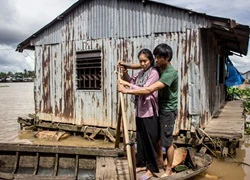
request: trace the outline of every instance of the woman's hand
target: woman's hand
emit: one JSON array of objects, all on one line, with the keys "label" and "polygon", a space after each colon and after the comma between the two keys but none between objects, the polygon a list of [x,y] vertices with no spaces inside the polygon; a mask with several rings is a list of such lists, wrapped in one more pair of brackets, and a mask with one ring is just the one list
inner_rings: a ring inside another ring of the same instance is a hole
[{"label": "woman's hand", "polygon": [[121,71],[123,74],[128,72],[127,67],[128,69],[128,65],[124,62],[120,61],[118,62],[118,66],[121,70]]},{"label": "woman's hand", "polygon": [[121,79],[118,80],[118,85],[121,85],[130,87],[132,85],[130,83]]},{"label": "woman's hand", "polygon": [[120,84],[118,84],[118,91],[124,93],[126,93],[126,87],[125,89],[124,85]]}]

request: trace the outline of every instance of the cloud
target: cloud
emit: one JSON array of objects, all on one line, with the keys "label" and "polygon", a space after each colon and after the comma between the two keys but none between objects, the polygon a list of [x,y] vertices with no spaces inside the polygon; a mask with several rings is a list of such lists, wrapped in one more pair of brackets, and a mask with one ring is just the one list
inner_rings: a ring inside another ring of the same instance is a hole
[{"label": "cloud", "polygon": [[0,58],[0,64],[1,64],[0,68],[0,72],[10,72],[8,71],[15,72],[23,72],[24,69],[29,70],[34,70],[34,52],[24,51],[24,53],[19,53],[14,50],[13,47],[5,45],[0,45],[0,51],[1,49]]},{"label": "cloud", "polygon": [[250,57],[249,55],[247,56],[240,57],[236,56],[229,57],[232,61],[234,65],[238,70],[239,72],[244,73],[250,70]]},{"label": "cloud", "polygon": [[[161,2],[172,5],[176,5],[176,6],[188,9],[191,9],[198,12],[202,13],[206,13],[207,15],[216,16],[232,19],[236,20],[239,23],[243,24],[250,25],[250,17],[249,19],[250,13],[250,1],[242,0],[236,0],[232,1],[224,0],[195,0],[190,1],[184,0],[173,1],[171,0],[157,0],[155,1]],[[229,5],[230,2],[230,7]]]},{"label": "cloud", "polygon": [[3,44],[11,44],[20,41],[22,37],[23,33],[18,33],[19,29],[16,27],[18,27],[17,22],[18,16],[16,12],[16,9],[15,4],[12,5],[11,1],[0,1],[0,7],[4,7],[5,8],[1,8],[0,15],[0,42]]},{"label": "cloud", "polygon": [[78,0],[75,0],[25,0],[8,0],[4,1],[0,1],[0,5],[1,9],[0,14],[0,72],[6,72],[10,71],[14,72],[26,70],[34,70],[34,60],[33,56],[34,52],[25,51],[21,53],[16,52],[15,49],[19,43],[20,43],[47,24],[63,12],[74,3]]}]

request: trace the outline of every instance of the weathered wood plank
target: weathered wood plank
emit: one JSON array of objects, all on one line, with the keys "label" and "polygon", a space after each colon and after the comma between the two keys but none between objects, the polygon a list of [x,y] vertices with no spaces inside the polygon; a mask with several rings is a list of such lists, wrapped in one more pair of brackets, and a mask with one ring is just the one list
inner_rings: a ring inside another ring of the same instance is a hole
[{"label": "weathered wood plank", "polygon": [[116,159],[115,158],[107,157],[97,157],[96,160],[96,179],[99,180],[103,180],[110,179],[114,180],[118,179],[117,176],[116,167],[115,163]]},{"label": "weathered wood plank", "polygon": [[49,176],[33,175],[21,174],[17,174],[14,179],[17,180],[29,180],[27,179],[34,180],[74,180],[77,178],[73,176]]},{"label": "weathered wood plank", "polygon": [[235,136],[223,134],[211,134],[210,137],[213,138],[230,139],[228,140],[235,139],[241,139],[242,137],[242,135],[235,135]]},{"label": "weathered wood plank", "polygon": [[3,179],[10,180],[14,179],[14,174],[8,173],[6,173],[0,172],[0,179]]},{"label": "weathered wood plank", "polygon": [[226,127],[222,129],[223,128],[217,127],[219,128],[212,127],[210,128],[206,128],[206,132],[213,131],[222,131],[220,130],[224,131],[239,132],[240,132],[245,129],[243,128],[228,128]]},{"label": "weathered wood plank", "polygon": [[115,139],[116,140],[112,135],[107,129],[102,129],[102,130],[105,135],[105,136],[109,138],[111,142],[115,143]]},{"label": "weathered wood plank", "polygon": [[15,144],[1,143],[0,146],[0,151],[11,151],[16,152],[14,151],[21,152],[36,152],[49,153],[68,154],[75,154],[82,155],[97,156],[116,157],[120,154],[124,153],[122,150],[118,149],[90,147],[80,147],[62,146],[58,146],[40,145],[20,144]]},{"label": "weathered wood plank", "polygon": [[116,163],[116,166],[118,178],[120,180],[130,180],[129,170],[128,167],[128,163],[127,159],[118,159]]},{"label": "weathered wood plank", "polygon": [[88,137],[93,140],[94,140],[95,136],[101,131],[101,128],[96,128],[95,131],[91,134],[92,135]]},{"label": "weathered wood plank", "polygon": [[220,135],[218,134],[223,134],[233,136],[241,137],[242,135],[242,133],[238,132],[233,132],[219,131],[206,131],[206,133],[210,136],[215,134]]},{"label": "weathered wood plank", "polygon": [[238,139],[243,137],[244,135],[244,120],[242,117],[242,113],[243,109],[241,101],[231,101],[229,102],[225,102],[224,107],[217,112],[215,116],[217,116],[208,121],[208,123],[205,127],[204,131],[210,136],[214,138],[218,138],[231,139],[236,138]]}]

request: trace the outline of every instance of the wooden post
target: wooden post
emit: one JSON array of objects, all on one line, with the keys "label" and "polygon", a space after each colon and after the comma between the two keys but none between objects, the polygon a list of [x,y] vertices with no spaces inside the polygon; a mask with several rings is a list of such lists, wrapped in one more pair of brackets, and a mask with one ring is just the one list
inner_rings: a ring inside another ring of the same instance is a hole
[{"label": "wooden post", "polygon": [[[119,92],[120,102],[123,125],[123,134],[125,141],[125,146],[127,155],[128,165],[129,172],[130,178],[131,180],[135,180],[136,178],[136,174],[133,172],[135,172],[133,160],[134,158],[132,156],[132,150],[129,138],[128,129],[128,124],[126,116],[124,101],[124,97],[123,93]],[[120,74],[118,71],[118,80],[121,79]]]},{"label": "wooden post", "polygon": [[135,180],[134,168],[132,155],[131,150],[130,139],[129,141],[128,127],[127,120],[125,112],[124,102],[124,98],[123,93],[119,92],[120,99],[121,101],[122,117],[124,130],[124,134],[126,147],[127,157],[128,161],[128,165],[130,177],[131,180]]},{"label": "wooden post", "polygon": [[121,103],[119,98],[118,107],[118,116],[117,121],[118,119],[117,124],[116,131],[116,135],[115,148],[119,148],[120,139],[121,131],[120,133],[121,124],[122,116],[121,107]]},{"label": "wooden post", "polygon": [[135,145],[133,142],[133,146],[132,144],[131,148],[132,160],[133,164],[133,170],[134,176],[136,179],[136,156],[135,149]]}]

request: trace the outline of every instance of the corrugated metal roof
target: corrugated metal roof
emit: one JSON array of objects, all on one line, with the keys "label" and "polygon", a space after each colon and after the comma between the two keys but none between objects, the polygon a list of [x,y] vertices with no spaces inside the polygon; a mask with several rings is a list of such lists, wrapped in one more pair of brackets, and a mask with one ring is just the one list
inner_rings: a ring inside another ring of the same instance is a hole
[{"label": "corrugated metal roof", "polygon": [[[32,40],[52,26],[63,21],[71,12],[75,10],[79,11],[78,15],[83,11],[87,11],[87,13],[80,15],[83,19],[86,14],[89,16],[87,21],[85,22],[88,26],[88,29],[86,33],[89,39],[107,38],[111,37],[115,38],[143,36],[161,32],[180,32],[185,30],[185,28],[189,28],[193,29],[198,27],[211,28],[219,40],[224,44],[226,49],[231,50],[246,55],[248,50],[249,30],[249,26],[238,24],[233,20],[226,18],[212,16],[197,12],[187,9],[174,6],[167,4],[154,1],[142,0],[115,0],[111,1],[93,0],[94,1],[86,0],[79,0],[65,11],[48,24],[19,44],[16,50],[21,52],[25,49],[34,49],[34,45]],[[78,7],[83,3],[87,3],[90,2],[89,8],[85,7],[84,9]],[[138,3],[141,3],[140,9],[138,9]],[[102,31],[97,31],[98,29],[102,29]],[[95,22],[97,18],[99,22]],[[108,9],[107,7],[113,7]]]}]

